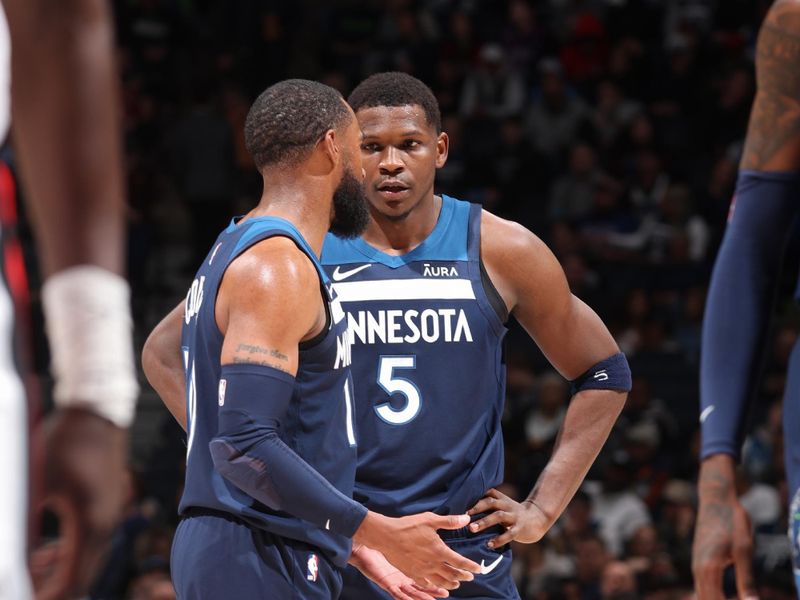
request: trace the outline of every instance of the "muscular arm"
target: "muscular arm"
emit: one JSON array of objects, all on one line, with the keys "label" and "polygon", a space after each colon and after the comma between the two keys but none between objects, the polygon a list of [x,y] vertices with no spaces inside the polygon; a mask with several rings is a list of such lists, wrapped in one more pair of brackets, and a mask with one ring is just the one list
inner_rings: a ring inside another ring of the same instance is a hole
[{"label": "muscular arm", "polygon": [[221,354],[222,377],[227,381],[225,401],[220,404],[218,429],[209,446],[216,470],[225,478],[252,497],[276,510],[284,510],[295,516],[340,534],[352,536],[366,514],[366,509],[341,493],[282,440],[281,427],[291,406],[295,375],[298,369],[300,342],[310,334],[321,329],[325,319],[316,270],[305,255],[287,238],[271,238],[257,244],[232,263],[222,280],[215,307],[217,321],[224,336]]},{"label": "muscular arm", "polygon": [[[288,404],[287,396],[259,399],[260,407],[236,394],[236,383],[228,377],[226,400],[219,413],[219,431],[209,445],[215,466],[223,476],[252,496],[267,505],[347,536],[381,552],[409,577],[429,578],[435,585],[449,589],[472,577],[468,571],[479,572],[480,566],[449,549],[436,534],[436,529],[463,527],[469,520],[464,516],[441,516],[430,513],[394,519],[373,513],[339,492],[279,438],[280,422]],[[223,279],[216,305],[217,322],[224,335],[221,360],[224,370],[244,366],[251,375],[258,372],[253,366],[270,367],[271,377],[286,382],[298,371],[299,342],[317,334],[325,324],[316,272],[307,259],[287,239],[275,238],[259,243],[233,263]]]},{"label": "muscular arm", "polygon": [[701,368],[702,459],[721,453],[738,458],[741,432],[758,373],[760,350],[766,331],[785,241],[800,206],[797,196],[800,173],[800,55],[800,0],[778,0],[771,8],[760,30],[756,53],[757,92],[751,112],[735,200],[711,280],[704,323]]},{"label": "muscular arm", "polygon": [[746,514],[737,497],[734,482],[735,462],[738,458],[744,424],[758,376],[762,345],[767,331],[785,240],[800,208],[800,74],[800,2],[796,0],[776,0],[760,29],[756,57],[757,91],[751,113],[740,170],[735,202],[711,280],[703,327],[700,387],[702,438],[698,519],[693,550],[693,566],[697,596],[702,600],[722,598],[722,571],[728,564],[735,563],[739,597],[755,596],[751,565],[751,533]]},{"label": "muscular arm", "polygon": [[[587,305],[571,294],[562,269],[548,248],[535,235],[518,225],[484,213],[482,225],[482,256],[489,275],[511,312],[536,342],[553,366],[567,379],[576,379],[596,363],[619,352],[617,345],[600,319]],[[537,541],[558,518],[578,488],[600,450],[624,405],[626,393],[609,390],[584,390],[573,397],[562,425],[554,453],[525,502],[537,509],[536,523],[527,534],[513,536],[513,526],[509,536],[523,541]],[[501,536],[500,543],[507,541]]]},{"label": "muscular arm", "polygon": [[157,325],[148,337],[142,352],[142,366],[147,380],[158,394],[171,414],[185,430],[186,426],[186,405],[184,375],[184,367],[180,348],[184,305],[182,301]]},{"label": "muscular arm", "polygon": [[797,67],[800,62],[800,2],[796,0],[777,0],[770,9],[761,28],[757,42],[756,59],[757,92],[751,112],[740,168],[744,170],[771,171],[800,171],[800,71]]}]

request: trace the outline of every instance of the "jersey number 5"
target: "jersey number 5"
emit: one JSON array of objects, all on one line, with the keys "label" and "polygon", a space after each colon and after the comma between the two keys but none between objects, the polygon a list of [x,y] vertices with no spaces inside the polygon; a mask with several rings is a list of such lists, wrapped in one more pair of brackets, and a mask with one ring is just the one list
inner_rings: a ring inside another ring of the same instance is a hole
[{"label": "jersey number 5", "polygon": [[377,382],[388,395],[399,394],[405,396],[405,405],[400,409],[395,409],[388,401],[375,406],[374,409],[379,417],[386,422],[393,425],[401,425],[409,423],[417,416],[421,407],[421,398],[419,389],[410,380],[395,376],[395,369],[416,369],[416,356],[380,356]]}]

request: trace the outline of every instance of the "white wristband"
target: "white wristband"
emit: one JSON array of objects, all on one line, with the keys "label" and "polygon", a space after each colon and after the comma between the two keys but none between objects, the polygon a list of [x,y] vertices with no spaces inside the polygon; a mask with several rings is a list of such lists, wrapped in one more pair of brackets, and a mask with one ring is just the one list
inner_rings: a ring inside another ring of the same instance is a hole
[{"label": "white wristband", "polygon": [[55,381],[54,399],[57,406],[87,408],[122,428],[127,428],[132,423],[139,389],[133,360],[132,323],[129,305],[131,292],[125,279],[105,269],[91,265],[81,265],[61,271],[46,280],[42,288],[42,303],[51,350],[52,370]]}]

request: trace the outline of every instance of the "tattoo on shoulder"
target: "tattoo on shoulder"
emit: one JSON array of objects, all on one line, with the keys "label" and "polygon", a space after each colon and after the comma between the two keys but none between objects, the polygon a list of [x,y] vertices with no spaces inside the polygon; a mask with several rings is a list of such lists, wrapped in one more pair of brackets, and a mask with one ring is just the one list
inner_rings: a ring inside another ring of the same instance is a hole
[{"label": "tattoo on shoulder", "polygon": [[797,137],[800,132],[800,48],[800,11],[775,4],[762,26],[758,39],[756,56],[757,92],[750,118],[742,162],[742,168],[759,170],[788,143],[797,143]]},{"label": "tattoo on shoulder", "polygon": [[273,368],[283,372],[289,373],[289,370],[285,368],[285,366],[272,362],[264,360],[259,360],[248,357],[234,356],[233,359],[233,363],[238,364],[252,364],[261,366],[265,366]]},{"label": "tattoo on shoulder", "polygon": [[245,352],[251,355],[254,354],[259,354],[266,355],[279,360],[287,362],[289,360],[288,356],[275,349],[270,349],[256,345],[240,343],[237,348],[236,352]]}]

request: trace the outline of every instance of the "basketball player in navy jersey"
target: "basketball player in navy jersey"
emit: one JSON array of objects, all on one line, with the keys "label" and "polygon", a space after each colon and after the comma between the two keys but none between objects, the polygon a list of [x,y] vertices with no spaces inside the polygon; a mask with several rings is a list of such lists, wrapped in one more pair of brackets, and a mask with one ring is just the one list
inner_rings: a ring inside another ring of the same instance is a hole
[{"label": "basketball player in navy jersey", "polygon": [[[14,144],[29,214],[35,230],[39,263],[45,279],[41,294],[53,366],[55,409],[46,422],[43,465],[28,459],[28,422],[38,415],[27,416],[25,395],[12,363],[25,364],[24,352],[12,355],[12,303],[5,285],[13,281],[15,254],[13,231],[2,231],[3,260],[0,299],[0,467],[4,482],[0,503],[0,598],[26,600],[31,592],[26,568],[28,505],[36,512],[42,499],[60,519],[59,543],[35,551],[34,583],[39,600],[82,597],[101,563],[125,501],[125,481],[128,449],[126,429],[133,418],[138,389],[134,367],[128,285],[124,278],[125,214],[117,74],[114,63],[113,28],[106,0],[3,0],[0,21],[0,139],[5,140],[9,119],[8,86],[11,79]],[[4,172],[0,214],[9,215],[9,180]]]},{"label": "basketball player in navy jersey", "polygon": [[[187,474],[180,510],[182,517],[172,549],[172,575],[179,598],[337,598],[341,587],[341,571],[351,556],[351,537],[359,544],[379,550],[402,571],[443,593],[480,570],[478,565],[449,549],[436,534],[437,528],[459,528],[470,521],[467,515],[444,517],[428,513],[396,520],[373,513],[351,498],[355,472],[357,439],[354,425],[350,343],[346,317],[318,260],[326,231],[355,236],[369,219],[361,180],[360,131],[353,113],[336,91],[320,83],[290,79],[268,88],[252,105],[244,127],[247,146],[264,179],[264,191],[257,207],[223,231],[201,266],[182,306],[152,333],[143,358],[147,377],[187,429]],[[166,341],[173,359],[181,354],[176,344],[176,320],[182,323],[182,348],[185,390],[176,381],[183,374],[150,354]]]},{"label": "basketball player in navy jersey", "polygon": [[[754,598],[757,594],[752,568],[752,535],[749,519],[736,494],[735,475],[748,408],[755,394],[784,247],[800,212],[800,28],[800,0],[777,0],[771,7],[760,30],[756,51],[757,93],[752,107],[735,194],[724,238],[713,271],[705,313],[700,374],[702,443],[699,482],[699,506],[693,553],[693,566],[696,592],[701,600],[723,599],[722,581],[724,568],[733,563],[739,598]],[[800,345],[796,344],[790,358],[783,406],[784,458],[789,495],[789,534],[792,547],[796,588],[800,589]]]},{"label": "basketball player in navy jersey", "polygon": [[[321,258],[348,317],[351,330],[357,430],[360,442],[354,497],[372,510],[396,516],[422,511],[456,515],[468,510],[474,519],[470,527],[441,534],[451,548],[481,564],[483,572],[451,593],[452,597],[519,599],[511,574],[510,541],[537,542],[564,510],[602,446],[624,404],[630,381],[629,365],[596,313],[570,293],[563,271],[549,249],[530,231],[467,203],[434,193],[435,172],[447,161],[449,140],[441,128],[440,110],[430,89],[417,79],[403,73],[381,73],[366,79],[349,95],[364,137],[361,147],[371,219],[363,236],[351,240],[328,235]],[[501,427],[505,382],[502,343],[508,318],[514,315],[561,374],[573,382],[574,394],[550,462],[525,502],[518,503],[494,489],[503,481],[503,445]],[[343,598],[350,600],[397,597],[397,581],[374,583],[348,568]]]}]

